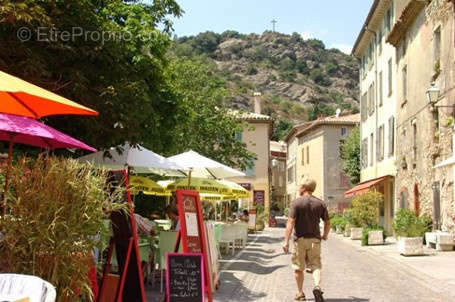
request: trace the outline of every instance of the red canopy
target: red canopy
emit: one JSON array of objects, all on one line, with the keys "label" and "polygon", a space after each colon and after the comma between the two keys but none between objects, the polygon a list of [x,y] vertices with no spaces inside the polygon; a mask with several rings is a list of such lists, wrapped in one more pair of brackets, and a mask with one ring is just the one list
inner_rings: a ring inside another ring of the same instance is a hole
[{"label": "red canopy", "polygon": [[354,187],[344,193],[345,197],[350,197],[356,195],[362,194],[368,192],[372,186],[386,179],[389,176],[385,176],[370,180],[360,183]]}]

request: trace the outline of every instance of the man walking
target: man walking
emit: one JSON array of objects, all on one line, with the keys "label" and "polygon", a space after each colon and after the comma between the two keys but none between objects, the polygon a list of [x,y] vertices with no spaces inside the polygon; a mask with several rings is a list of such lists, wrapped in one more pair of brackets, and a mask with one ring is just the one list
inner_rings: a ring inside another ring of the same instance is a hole
[{"label": "man walking", "polygon": [[[330,223],[327,208],[323,201],[317,198],[312,195],[316,187],[316,182],[312,179],[308,179],[299,187],[300,197],[294,200],[292,203],[286,229],[283,249],[285,253],[289,253],[289,239],[294,228],[294,246],[292,254],[292,265],[298,289],[295,300],[300,301],[304,301],[305,297],[303,290],[304,272],[306,266],[312,271],[314,282],[314,287],[313,292],[316,302],[324,302],[320,285],[321,279],[321,239],[326,240],[330,229]],[[324,227],[323,234],[321,237],[319,225],[321,218],[324,222]]]}]

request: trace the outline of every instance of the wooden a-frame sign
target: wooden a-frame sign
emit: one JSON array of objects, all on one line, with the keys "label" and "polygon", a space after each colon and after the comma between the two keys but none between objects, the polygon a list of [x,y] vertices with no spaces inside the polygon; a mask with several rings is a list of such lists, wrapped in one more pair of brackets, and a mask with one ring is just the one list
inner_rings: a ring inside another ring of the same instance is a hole
[{"label": "wooden a-frame sign", "polygon": [[[103,277],[97,302],[102,302],[106,300],[108,290],[106,286],[110,268],[110,262],[112,257],[114,245],[120,274],[118,285],[115,290],[115,302],[130,301],[146,302],[146,298],[144,286],[143,277],[138,246],[138,238],[131,197],[128,189],[124,192],[124,199],[118,202],[127,202],[129,207],[128,214],[120,211],[111,213],[111,219],[113,230],[113,236],[110,241],[107,258],[104,267]],[[110,176],[110,181],[119,186],[124,186],[128,188],[128,173],[124,170],[109,172]]]},{"label": "wooden a-frame sign", "polygon": [[207,292],[208,302],[212,302],[212,291],[210,279],[209,268],[208,253],[203,221],[202,210],[199,194],[197,191],[187,190],[179,190],[176,190],[177,203],[179,212],[179,217],[180,227],[175,250],[177,252],[181,242],[183,253],[202,253],[204,265],[204,273],[205,291]]}]

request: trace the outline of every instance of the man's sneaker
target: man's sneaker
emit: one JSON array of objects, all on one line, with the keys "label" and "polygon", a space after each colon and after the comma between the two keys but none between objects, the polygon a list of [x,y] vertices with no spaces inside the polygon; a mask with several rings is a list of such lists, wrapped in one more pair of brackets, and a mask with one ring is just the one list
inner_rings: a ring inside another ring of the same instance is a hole
[{"label": "man's sneaker", "polygon": [[313,290],[313,294],[315,298],[315,302],[324,302],[323,293],[320,288],[321,287],[315,287]]}]

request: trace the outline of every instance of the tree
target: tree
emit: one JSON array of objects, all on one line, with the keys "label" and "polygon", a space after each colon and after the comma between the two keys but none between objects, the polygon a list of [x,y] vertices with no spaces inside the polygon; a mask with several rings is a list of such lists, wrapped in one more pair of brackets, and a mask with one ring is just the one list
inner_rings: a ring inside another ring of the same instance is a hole
[{"label": "tree", "polygon": [[341,146],[341,150],[342,168],[345,173],[349,176],[351,183],[356,184],[360,181],[360,132],[359,127],[355,127],[350,133],[344,142]]},{"label": "tree", "polygon": [[292,130],[293,125],[290,121],[283,119],[279,119],[281,120],[275,121],[275,124],[273,128],[272,140],[276,141],[280,141],[289,131],[291,128]]},{"label": "tree", "polygon": [[351,222],[355,225],[359,227],[374,227],[378,225],[379,221],[379,208],[383,205],[384,201],[383,195],[380,193],[375,191],[371,191],[357,196],[352,200],[352,204],[349,210],[351,217]]},{"label": "tree", "polygon": [[173,59],[168,72],[168,77],[175,93],[175,98],[178,102],[176,108],[176,118],[178,122],[175,126],[172,144],[168,146],[168,151],[175,154],[191,149],[229,166],[237,167],[241,169],[251,165],[255,155],[247,150],[244,143],[236,139],[235,133],[243,131],[245,125],[230,111],[226,107],[224,103],[230,96],[224,86],[225,83],[216,76],[213,67],[203,60]]},{"label": "tree", "polygon": [[[0,69],[22,78],[96,110],[101,114],[97,117],[61,116],[46,118],[47,123],[98,148],[108,147],[124,142],[151,144],[158,153],[166,149],[172,139],[172,130],[176,122],[174,115],[175,102],[172,98],[164,72],[168,64],[167,53],[171,42],[168,34],[172,24],[168,16],[180,16],[182,11],[174,0],[156,0],[147,5],[142,1],[124,1],[120,0],[92,1],[58,0],[42,1],[3,1],[0,13]],[[30,29],[31,35],[27,41],[18,40],[18,30],[23,27]],[[61,32],[71,34],[70,39],[65,39]],[[163,31],[158,29],[158,25],[162,26]]]},{"label": "tree", "polygon": [[330,116],[334,114],[335,114],[335,109],[327,104],[323,103],[324,99],[316,99],[314,100],[318,102],[315,104],[309,109],[308,114],[308,120],[310,121],[315,120],[320,116]]}]

